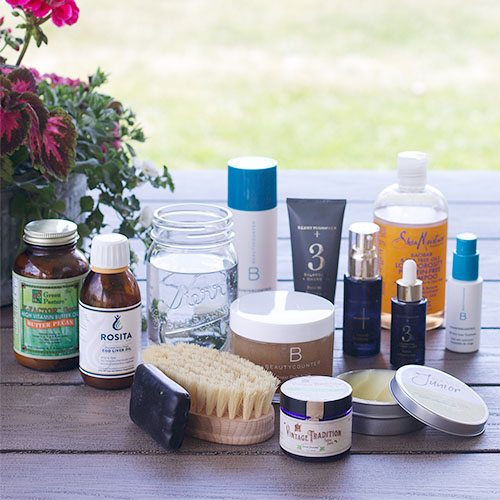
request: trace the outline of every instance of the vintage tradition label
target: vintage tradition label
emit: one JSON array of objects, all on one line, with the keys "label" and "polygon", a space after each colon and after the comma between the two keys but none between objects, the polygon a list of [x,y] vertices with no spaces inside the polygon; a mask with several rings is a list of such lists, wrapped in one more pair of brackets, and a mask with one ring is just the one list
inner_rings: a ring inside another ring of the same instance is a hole
[{"label": "vintage tradition label", "polygon": [[98,308],[87,305],[80,301],[80,370],[90,376],[100,378],[120,378],[132,375],[140,361],[141,333],[141,303],[125,308]]},{"label": "vintage tradition label", "polygon": [[352,436],[352,412],[345,416],[334,420],[321,421],[315,420],[301,420],[288,415],[280,409],[280,446],[290,453],[306,457],[326,457],[338,455],[350,449]]},{"label": "vintage tradition label", "polygon": [[375,222],[380,226],[379,241],[379,261],[382,280],[382,312],[391,314],[391,298],[396,296],[396,281],[401,278],[404,260],[413,259],[417,264],[417,277],[423,281],[423,297],[427,298],[427,314],[432,314],[445,310],[446,260],[447,230],[447,220],[436,224],[416,227],[403,227],[396,225],[391,225],[375,217]]},{"label": "vintage tradition label", "polygon": [[78,309],[79,291],[86,274],[64,279],[37,279],[29,278],[13,273],[13,347],[15,352],[28,358],[51,360],[70,358],[78,356],[78,335],[79,327],[78,320],[79,316]]}]

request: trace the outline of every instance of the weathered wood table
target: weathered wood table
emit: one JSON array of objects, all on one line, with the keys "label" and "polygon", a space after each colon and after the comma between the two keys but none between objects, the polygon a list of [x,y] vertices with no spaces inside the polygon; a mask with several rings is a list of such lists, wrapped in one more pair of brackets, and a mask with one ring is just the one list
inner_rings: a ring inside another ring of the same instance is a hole
[{"label": "weathered wood table", "polygon": [[[18,365],[12,353],[11,308],[1,308],[1,438],[2,456],[0,498],[5,499],[42,499],[97,498],[130,499],[163,498],[382,498],[500,498],[500,172],[430,172],[429,181],[444,192],[450,204],[448,270],[456,234],[470,230],[479,236],[480,272],[484,279],[482,335],[480,352],[467,355],[444,351],[444,330],[428,333],[426,360],[428,365],[447,371],[473,386],[490,407],[490,417],[484,434],[475,438],[454,437],[429,428],[402,436],[374,437],[353,434],[352,452],[341,462],[317,464],[298,462],[280,453],[277,434],[267,442],[246,447],[218,445],[187,437],[178,452],[165,451],[130,421],[128,414],[130,390],[102,391],[85,386],[77,370],[59,373],[36,372]],[[287,290],[293,288],[288,222],[284,201],[288,197],[347,198],[336,301],[336,324],[334,374],[352,369],[389,366],[388,331],[382,333],[382,353],[373,358],[357,359],[344,356],[341,349],[342,277],[346,267],[346,238],[348,226],[354,221],[371,220],[373,199],[382,188],[394,180],[395,173],[374,172],[282,171],[279,177],[279,287]],[[140,198],[153,208],[175,201],[188,200],[224,204],[226,199],[225,171],[174,172],[176,195],[142,187]],[[144,291],[145,273],[142,264],[137,272]]]}]

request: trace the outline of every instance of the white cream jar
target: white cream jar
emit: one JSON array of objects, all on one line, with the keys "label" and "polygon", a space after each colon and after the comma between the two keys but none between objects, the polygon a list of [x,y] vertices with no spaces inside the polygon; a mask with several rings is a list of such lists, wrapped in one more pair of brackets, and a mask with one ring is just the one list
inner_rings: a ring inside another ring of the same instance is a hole
[{"label": "white cream jar", "polygon": [[302,292],[274,291],[266,291],[243,296],[233,302],[230,311],[230,344],[232,352],[260,365],[274,373],[282,382],[298,376],[315,375],[332,376],[334,325],[334,305],[329,301],[319,296]]}]

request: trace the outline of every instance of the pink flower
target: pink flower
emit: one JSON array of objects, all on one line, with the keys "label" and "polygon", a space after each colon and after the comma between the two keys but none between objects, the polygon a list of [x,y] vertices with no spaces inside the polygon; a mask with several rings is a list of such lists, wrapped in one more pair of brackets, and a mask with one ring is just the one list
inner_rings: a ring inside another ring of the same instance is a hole
[{"label": "pink flower", "polygon": [[79,14],[79,10],[74,0],[6,0],[13,8],[20,7],[25,11],[31,11],[35,17],[44,17],[50,13],[53,22],[56,26],[60,27],[64,25],[72,25],[78,20]]},{"label": "pink flower", "polygon": [[52,21],[56,26],[60,27],[64,25],[73,25],[78,20],[79,14],[79,10],[74,0],[65,0],[56,1],[54,0],[53,3],[58,3],[59,5],[52,7]]},{"label": "pink flower", "polygon": [[113,146],[115,150],[119,151],[121,147],[121,139],[120,141],[121,134],[121,130],[119,122],[115,122],[115,127],[112,132],[113,137],[116,137],[113,141]]},{"label": "pink flower", "polygon": [[42,77],[39,72],[36,68],[29,68],[34,77],[36,82],[39,83],[41,82],[43,78]]},{"label": "pink flower", "polygon": [[44,74],[41,79],[50,79],[52,86],[62,85],[60,86],[66,85],[70,87],[78,87],[82,82],[86,88],[88,86],[78,79],[73,79],[65,77],[62,77],[54,73],[50,74]]}]

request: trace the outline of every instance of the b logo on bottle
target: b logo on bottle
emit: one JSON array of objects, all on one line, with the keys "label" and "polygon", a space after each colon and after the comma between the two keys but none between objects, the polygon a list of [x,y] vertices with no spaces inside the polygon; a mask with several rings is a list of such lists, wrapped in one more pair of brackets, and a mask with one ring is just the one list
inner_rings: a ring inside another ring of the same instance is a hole
[{"label": "b logo on bottle", "polygon": [[256,281],[260,279],[259,267],[249,267],[248,270],[248,280],[251,281]]}]

